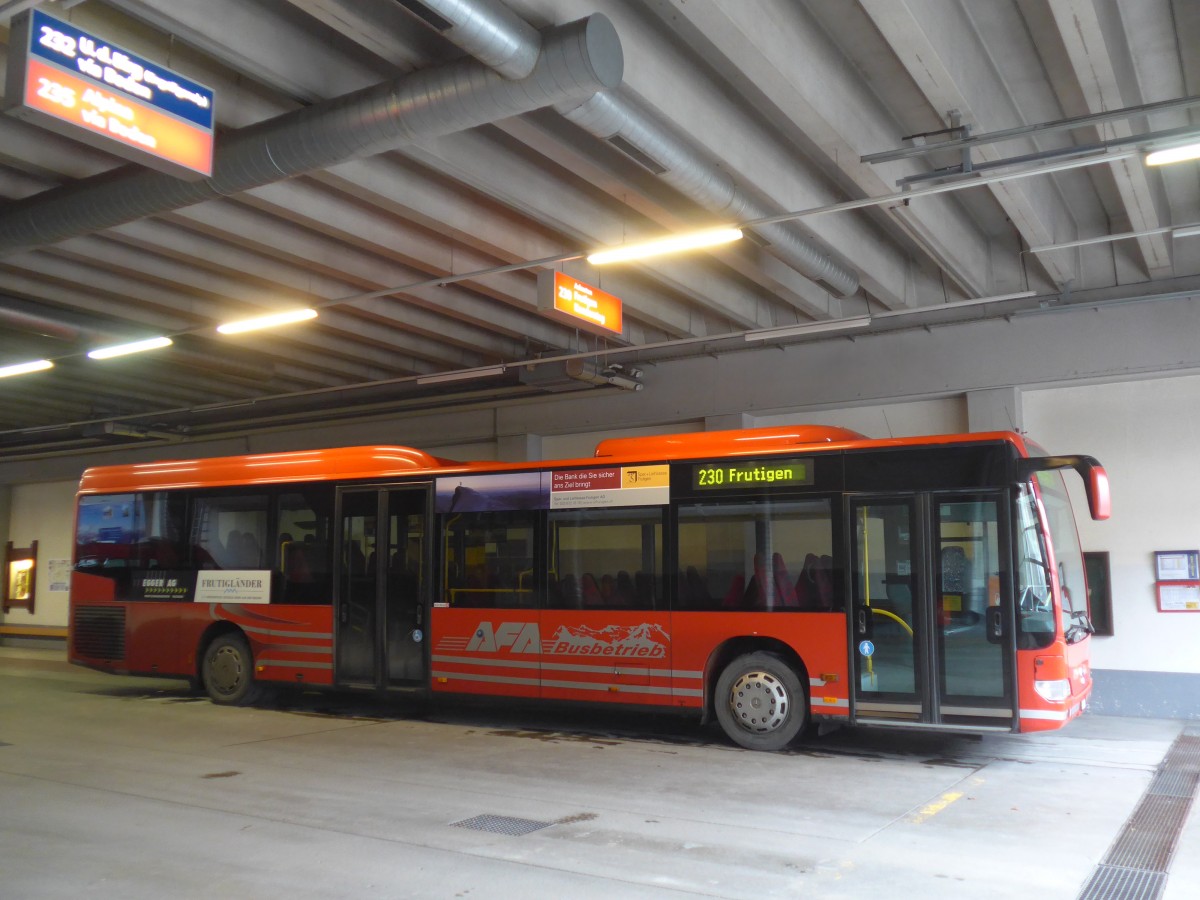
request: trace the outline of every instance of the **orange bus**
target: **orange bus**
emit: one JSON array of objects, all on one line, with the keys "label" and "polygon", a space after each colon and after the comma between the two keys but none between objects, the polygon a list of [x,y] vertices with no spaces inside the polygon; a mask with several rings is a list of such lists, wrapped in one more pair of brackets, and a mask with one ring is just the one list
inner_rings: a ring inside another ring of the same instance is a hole
[{"label": "orange bus", "polygon": [[732,741],[749,749],[783,749],[810,723],[876,724],[936,729],[1030,731],[1060,727],[1082,711],[1091,689],[1085,571],[1061,469],[1081,474],[1093,518],[1109,515],[1108,477],[1090,456],[1046,456],[1018,435],[1005,432],[875,440],[841,428],[806,426],[605,440],[591,458],[537,463],[453,462],[405,447],[359,447],[89,468],[78,494],[69,644],[71,662],[115,673],[187,677],[220,704],[250,703],[268,685],[291,684],[422,695],[462,694],[624,704],[679,710],[717,721]]}]

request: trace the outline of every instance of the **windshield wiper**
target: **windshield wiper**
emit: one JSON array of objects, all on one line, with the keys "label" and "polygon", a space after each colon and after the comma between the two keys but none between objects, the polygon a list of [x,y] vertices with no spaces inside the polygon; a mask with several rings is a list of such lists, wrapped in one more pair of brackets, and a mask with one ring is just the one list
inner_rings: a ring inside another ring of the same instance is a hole
[{"label": "windshield wiper", "polygon": [[1087,636],[1095,633],[1095,629],[1088,616],[1085,611],[1070,610],[1069,614],[1072,619],[1081,620],[1072,624],[1066,631],[1064,637],[1068,643],[1075,643]]}]

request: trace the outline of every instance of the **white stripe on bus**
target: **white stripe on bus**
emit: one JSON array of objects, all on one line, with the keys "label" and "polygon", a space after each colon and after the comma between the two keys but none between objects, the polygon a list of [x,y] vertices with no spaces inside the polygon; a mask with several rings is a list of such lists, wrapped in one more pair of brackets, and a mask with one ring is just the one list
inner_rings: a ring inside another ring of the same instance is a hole
[{"label": "white stripe on bus", "polygon": [[1033,710],[1021,709],[1019,713],[1021,719],[1030,719],[1056,721],[1065,721],[1067,718],[1067,713],[1063,711]]},{"label": "white stripe on bus", "polygon": [[540,668],[547,671],[610,674],[617,670],[622,674],[662,678],[697,680],[702,679],[702,673],[695,671],[639,668],[628,668],[612,665],[600,666],[558,663],[540,663],[533,661],[455,656],[436,654],[431,657],[433,662],[488,667],[531,669]]}]

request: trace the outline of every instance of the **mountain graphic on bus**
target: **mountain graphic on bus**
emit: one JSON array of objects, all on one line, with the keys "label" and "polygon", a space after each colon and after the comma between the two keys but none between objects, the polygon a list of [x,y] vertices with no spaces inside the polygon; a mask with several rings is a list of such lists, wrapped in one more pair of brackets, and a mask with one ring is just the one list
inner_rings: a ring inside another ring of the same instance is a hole
[{"label": "mountain graphic on bus", "polygon": [[631,626],[610,625],[603,628],[593,628],[585,626],[560,626],[553,638],[545,642],[544,652],[552,654],[650,659],[664,658],[670,637],[660,626],[647,622]]}]

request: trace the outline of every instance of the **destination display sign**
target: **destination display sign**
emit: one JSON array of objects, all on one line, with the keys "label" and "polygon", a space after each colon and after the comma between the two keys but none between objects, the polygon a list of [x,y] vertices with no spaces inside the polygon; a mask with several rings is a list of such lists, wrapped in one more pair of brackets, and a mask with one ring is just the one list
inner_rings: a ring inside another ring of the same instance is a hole
[{"label": "destination display sign", "polygon": [[749,462],[741,461],[697,464],[692,467],[692,488],[698,490],[722,490],[756,488],[771,488],[793,486],[808,486],[814,484],[814,463],[813,459],[791,458]]},{"label": "destination display sign", "polygon": [[623,330],[623,305],[621,299],[598,288],[560,272],[547,270],[539,273],[538,284],[539,308],[572,325],[603,333],[621,334]]},{"label": "destination display sign", "polygon": [[6,112],[54,131],[175,176],[193,180],[212,175],[214,91],[39,10],[33,10],[14,18],[8,47],[7,94],[12,104]]}]

